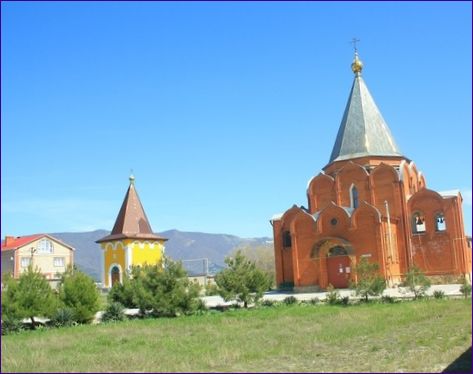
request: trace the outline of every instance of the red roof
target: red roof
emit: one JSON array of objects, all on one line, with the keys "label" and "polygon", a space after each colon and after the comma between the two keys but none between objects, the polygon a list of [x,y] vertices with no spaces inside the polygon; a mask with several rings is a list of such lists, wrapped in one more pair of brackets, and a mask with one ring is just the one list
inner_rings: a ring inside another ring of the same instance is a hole
[{"label": "red roof", "polygon": [[46,237],[59,243],[73,250],[73,247],[54,237],[50,235],[46,234],[36,234],[32,235],[19,237],[6,236],[5,240],[2,241],[1,247],[1,251],[15,250],[43,237]]},{"label": "red roof", "polygon": [[7,240],[2,241],[1,251],[5,251],[9,250],[16,249],[36,240],[46,235],[47,234],[37,234],[33,235],[20,237],[7,237]]}]

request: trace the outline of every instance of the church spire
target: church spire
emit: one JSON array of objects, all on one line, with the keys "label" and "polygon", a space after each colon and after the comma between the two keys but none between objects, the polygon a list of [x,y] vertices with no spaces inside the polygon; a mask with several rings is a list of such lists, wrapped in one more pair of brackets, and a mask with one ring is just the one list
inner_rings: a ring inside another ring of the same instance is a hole
[{"label": "church spire", "polygon": [[339,129],[335,143],[330,158],[330,163],[337,161],[369,156],[402,156],[387,125],[373,99],[361,75],[363,64],[359,57],[358,52],[355,45],[355,56],[351,66],[355,76],[343,117]]},{"label": "church spire", "polygon": [[98,242],[102,242],[129,238],[132,239],[167,240],[153,233],[150,224],[135,188],[135,178],[132,173],[129,178],[130,183],[120,210],[117,217],[114,225],[111,234],[97,241]]}]

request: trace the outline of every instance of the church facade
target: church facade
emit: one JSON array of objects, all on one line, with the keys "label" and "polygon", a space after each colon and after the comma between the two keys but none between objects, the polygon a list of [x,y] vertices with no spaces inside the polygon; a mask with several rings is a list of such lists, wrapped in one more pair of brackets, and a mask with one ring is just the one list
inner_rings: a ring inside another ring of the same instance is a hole
[{"label": "church facade", "polygon": [[103,276],[102,282],[105,288],[109,288],[118,282],[122,282],[124,274],[133,266],[148,264],[152,265],[160,263],[163,257],[165,248],[164,244],[167,239],[153,233],[152,229],[135,188],[135,178],[130,175],[130,184],[110,235],[100,239],[96,242],[100,244],[103,254],[102,272]]},{"label": "church facade", "polygon": [[348,288],[350,281],[357,280],[353,268],[364,257],[380,266],[380,271],[390,286],[399,284],[410,267],[416,265],[428,276],[465,276],[471,281],[471,250],[468,246],[464,230],[461,195],[458,190],[437,192],[427,188],[425,177],[413,161],[403,156],[361,76],[363,65],[356,52],[352,67],[355,76],[347,104],[329,162],[320,173],[310,180],[307,187],[308,208],[294,206],[282,214],[275,215],[271,220],[273,228],[277,285],[281,287],[292,287],[296,289],[325,289],[330,283],[336,288]]}]

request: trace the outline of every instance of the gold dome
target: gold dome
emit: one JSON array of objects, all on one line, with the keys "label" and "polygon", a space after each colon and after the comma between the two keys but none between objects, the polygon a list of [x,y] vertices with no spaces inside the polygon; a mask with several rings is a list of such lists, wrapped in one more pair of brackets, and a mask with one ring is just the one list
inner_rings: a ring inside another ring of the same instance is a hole
[{"label": "gold dome", "polygon": [[359,53],[355,52],[355,57],[351,65],[352,71],[357,75],[359,75],[361,72],[363,68],[363,64],[361,60],[359,59],[358,54]]}]

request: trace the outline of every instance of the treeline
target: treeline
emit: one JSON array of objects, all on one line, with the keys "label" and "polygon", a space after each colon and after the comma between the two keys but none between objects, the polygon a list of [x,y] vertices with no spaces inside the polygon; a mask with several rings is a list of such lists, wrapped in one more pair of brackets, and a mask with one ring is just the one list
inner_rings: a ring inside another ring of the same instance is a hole
[{"label": "treeline", "polygon": [[[100,293],[92,278],[77,269],[70,268],[61,277],[58,288],[53,290],[44,276],[36,269],[30,267],[16,279],[7,273],[2,282],[2,335],[23,330],[25,326],[24,319],[30,319],[29,326],[34,330],[39,324],[37,317],[47,318],[49,326],[57,327],[91,323],[101,306]],[[194,314],[206,310],[204,302],[199,297],[202,288],[196,283],[190,281],[181,263],[165,257],[160,264],[131,267],[130,272],[124,275],[122,282],[114,285],[107,296],[108,302],[101,319],[104,322],[121,320],[125,319],[124,308],[138,308],[138,317],[171,317]],[[261,298],[272,284],[271,276],[256,267],[255,263],[243,256],[240,251],[232,258],[227,258],[227,268],[216,276],[216,285],[211,291],[219,294],[227,300],[236,300],[243,303],[245,307]]]}]

